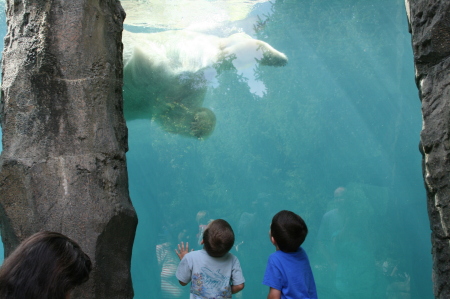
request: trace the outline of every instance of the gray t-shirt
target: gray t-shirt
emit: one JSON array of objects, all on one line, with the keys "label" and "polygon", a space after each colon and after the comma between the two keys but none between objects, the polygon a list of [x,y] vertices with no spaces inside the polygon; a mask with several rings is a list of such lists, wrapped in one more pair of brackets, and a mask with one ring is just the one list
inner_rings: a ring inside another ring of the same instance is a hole
[{"label": "gray t-shirt", "polygon": [[231,285],[238,285],[245,282],[240,265],[239,260],[233,254],[229,253],[222,257],[212,257],[208,255],[206,251],[204,249],[196,251],[190,252],[184,256],[177,268],[176,275],[177,279],[185,283],[191,282],[190,299],[211,298],[223,299],[232,297],[231,289]]}]

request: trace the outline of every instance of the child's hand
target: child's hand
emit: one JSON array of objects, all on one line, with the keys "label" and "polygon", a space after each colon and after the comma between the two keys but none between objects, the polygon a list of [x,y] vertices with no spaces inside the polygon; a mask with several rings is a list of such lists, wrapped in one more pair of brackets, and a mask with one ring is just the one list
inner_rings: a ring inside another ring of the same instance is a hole
[{"label": "child's hand", "polygon": [[[187,241],[186,243],[186,247],[182,241],[181,244],[178,244],[178,250],[175,250],[176,253],[180,260],[189,252],[189,246]],[[190,250],[193,251],[193,250],[194,249]]]}]

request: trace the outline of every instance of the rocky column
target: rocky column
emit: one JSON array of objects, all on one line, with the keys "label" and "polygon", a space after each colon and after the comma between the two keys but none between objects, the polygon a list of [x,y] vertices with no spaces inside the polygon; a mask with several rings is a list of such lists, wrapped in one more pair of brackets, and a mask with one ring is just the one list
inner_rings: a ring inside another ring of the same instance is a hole
[{"label": "rocky column", "polygon": [[3,151],[0,162],[0,221],[2,238],[7,255],[25,238],[37,231],[48,230],[60,232],[76,240],[92,259],[94,268],[89,281],[73,293],[72,298],[133,298],[133,292],[130,274],[130,263],[137,218],[129,198],[125,152],[127,148],[127,130],[122,111],[122,48],[121,39],[122,25],[125,14],[118,0],[7,0],[7,22],[8,28],[3,55],[3,69],[2,98],[0,108],[3,133]]},{"label": "rocky column", "polygon": [[410,28],[416,73],[416,81],[422,103],[423,125],[421,135],[420,150],[423,156],[423,174],[427,193],[428,211],[431,225],[432,235],[433,272],[434,292],[436,298],[450,298],[450,134],[450,0],[406,0],[405,2]]}]

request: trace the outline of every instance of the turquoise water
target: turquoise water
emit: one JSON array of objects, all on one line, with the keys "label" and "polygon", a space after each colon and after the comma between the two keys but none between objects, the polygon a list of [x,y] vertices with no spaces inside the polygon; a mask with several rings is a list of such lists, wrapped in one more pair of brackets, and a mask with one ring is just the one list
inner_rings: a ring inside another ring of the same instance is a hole
[{"label": "turquoise water", "polygon": [[181,287],[173,275],[179,260],[174,253],[177,242],[185,241],[198,250],[199,228],[211,219],[222,218],[230,222],[236,234],[236,247],[231,251],[240,259],[247,285],[237,298],[265,298],[269,289],[261,284],[268,255],[275,250],[267,237],[271,218],[278,210],[289,209],[301,215],[309,226],[309,234],[303,246],[310,258],[320,298],[432,298],[430,236],[426,207],[426,198],[421,175],[421,158],[417,147],[421,125],[420,103],[414,81],[413,59],[403,0],[358,1],[352,0],[328,1],[323,0],[301,1],[285,0],[256,6],[253,15],[259,15],[258,23],[246,24],[246,30],[258,29],[254,36],[269,43],[289,57],[288,65],[280,68],[260,66],[255,71],[256,77],[264,84],[265,94],[251,92],[251,83],[233,69],[222,72],[208,88],[204,105],[216,113],[217,123],[214,133],[203,141],[168,133],[149,120],[128,121],[130,150],[127,155],[131,198],[140,218],[133,251],[132,270],[135,298],[188,298],[189,287]]},{"label": "turquoise water", "polygon": [[[133,252],[132,271],[136,298],[187,298],[188,287],[180,287],[173,274],[178,263],[174,250],[179,241],[189,241],[195,250],[201,248],[197,243],[199,227],[210,219],[223,218],[230,222],[236,233],[238,248],[231,251],[240,259],[247,285],[238,298],[265,298],[269,289],[261,284],[268,255],[275,250],[267,236],[272,215],[282,209],[289,209],[299,214],[306,220],[310,231],[304,246],[310,257],[320,298],[432,298],[430,236],[426,207],[426,198],[421,176],[421,158],[417,147],[421,125],[420,103],[414,81],[413,60],[403,1],[286,1],[262,6],[256,37],[269,43],[289,57],[289,63],[282,68],[260,67],[255,71],[266,87],[266,94],[260,97],[250,92],[246,80],[232,70],[223,72],[208,90],[204,106],[213,110],[217,118],[216,129],[210,138],[201,141],[166,133],[155,123],[145,120],[128,121],[130,150],[127,157],[130,177],[130,194],[139,217],[139,223]],[[344,201],[333,197],[338,187],[345,187]]]}]

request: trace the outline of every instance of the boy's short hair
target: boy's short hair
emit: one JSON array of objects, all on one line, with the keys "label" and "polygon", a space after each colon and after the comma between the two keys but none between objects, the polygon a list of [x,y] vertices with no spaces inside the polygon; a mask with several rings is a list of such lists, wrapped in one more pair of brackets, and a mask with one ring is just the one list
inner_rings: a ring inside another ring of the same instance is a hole
[{"label": "boy's short hair", "polygon": [[209,223],[203,234],[204,248],[209,255],[213,257],[219,257],[223,256],[231,249],[234,244],[235,238],[234,233],[229,223],[222,219],[217,219]]},{"label": "boy's short hair", "polygon": [[306,238],[308,231],[307,225],[302,218],[298,215],[290,211],[282,210],[275,215],[272,220],[271,227],[271,235],[274,239],[279,249],[285,252],[293,252],[297,251]]}]

